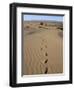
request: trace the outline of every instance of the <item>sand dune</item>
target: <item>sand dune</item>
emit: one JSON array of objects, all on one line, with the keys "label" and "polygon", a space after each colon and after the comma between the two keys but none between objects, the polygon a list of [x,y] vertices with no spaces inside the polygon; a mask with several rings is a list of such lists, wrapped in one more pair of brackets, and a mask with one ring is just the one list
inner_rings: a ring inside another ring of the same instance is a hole
[{"label": "sand dune", "polygon": [[[39,22],[35,23],[31,22],[29,23],[27,23],[23,25],[23,60],[22,67],[23,65],[22,70],[23,71],[22,74],[24,75],[28,75],[43,74],[47,74],[62,73],[63,71],[63,31],[57,28],[57,27],[61,25],[59,24],[56,25],[54,22],[53,25],[54,23],[53,27],[51,23],[50,22],[51,26],[50,27],[49,23],[46,24],[48,24],[47,26],[43,25],[42,26],[38,24],[40,23]],[[39,25],[40,26],[42,27],[40,29]],[[29,26],[28,28],[25,26]]]}]

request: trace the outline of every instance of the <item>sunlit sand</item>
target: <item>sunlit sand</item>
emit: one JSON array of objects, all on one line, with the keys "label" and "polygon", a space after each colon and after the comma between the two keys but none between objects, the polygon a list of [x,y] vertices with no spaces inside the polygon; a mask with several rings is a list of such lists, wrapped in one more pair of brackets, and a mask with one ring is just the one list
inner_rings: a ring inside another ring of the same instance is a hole
[{"label": "sunlit sand", "polygon": [[22,75],[29,75],[44,74],[54,74],[63,73],[63,32],[62,28],[63,30],[62,23],[60,22],[43,22],[42,24],[39,22],[26,22],[26,20],[23,24],[23,52],[22,67]]}]

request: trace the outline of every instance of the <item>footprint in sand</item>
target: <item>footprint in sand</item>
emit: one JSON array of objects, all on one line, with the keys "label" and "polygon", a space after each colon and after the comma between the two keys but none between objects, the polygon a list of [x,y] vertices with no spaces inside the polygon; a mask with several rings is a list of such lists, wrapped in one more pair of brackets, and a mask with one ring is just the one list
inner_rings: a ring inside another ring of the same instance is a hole
[{"label": "footprint in sand", "polygon": [[[44,73],[47,74],[48,70],[48,68],[46,66]],[[41,45],[43,45],[46,41],[43,39],[42,38],[42,42]],[[45,45],[43,49],[42,47],[40,48],[41,50],[41,51],[45,48],[47,48],[47,45]],[[48,60],[47,58],[44,62],[45,65],[48,61]],[[48,54],[49,53],[45,52],[45,56],[48,56]]]},{"label": "footprint in sand", "polygon": [[47,74],[48,70],[47,66],[44,73]]},{"label": "footprint in sand", "polygon": [[45,56],[48,56],[48,53],[46,51]]},{"label": "footprint in sand", "polygon": [[46,42],[47,41],[43,38],[42,37],[42,42]]},{"label": "footprint in sand", "polygon": [[47,58],[45,61],[45,65],[48,61],[48,60]]},{"label": "footprint in sand", "polygon": [[40,49],[43,50],[43,48]]},{"label": "footprint in sand", "polygon": [[47,45],[45,45],[45,48],[47,48]]},{"label": "footprint in sand", "polygon": [[46,40],[42,39],[43,42]]}]

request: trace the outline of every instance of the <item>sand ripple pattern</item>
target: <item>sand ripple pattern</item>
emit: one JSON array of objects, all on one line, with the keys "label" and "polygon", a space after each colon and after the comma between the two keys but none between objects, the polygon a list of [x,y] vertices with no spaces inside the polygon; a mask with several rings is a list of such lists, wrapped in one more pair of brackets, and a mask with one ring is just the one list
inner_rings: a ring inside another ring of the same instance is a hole
[{"label": "sand ripple pattern", "polygon": [[22,67],[23,65],[22,70],[22,74],[25,75],[29,75],[44,74],[51,74],[62,73],[63,71],[63,31],[59,30],[60,29],[54,28],[52,27],[51,29],[40,31],[42,32],[37,33],[37,32],[33,34],[29,35],[25,35],[25,31],[23,29],[23,56]]}]

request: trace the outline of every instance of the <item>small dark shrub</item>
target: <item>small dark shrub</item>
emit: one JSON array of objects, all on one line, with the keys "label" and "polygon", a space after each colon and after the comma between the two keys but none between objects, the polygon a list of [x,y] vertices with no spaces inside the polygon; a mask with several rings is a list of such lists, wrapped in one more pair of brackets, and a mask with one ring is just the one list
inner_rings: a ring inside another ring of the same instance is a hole
[{"label": "small dark shrub", "polygon": [[29,26],[26,26],[26,28],[29,28]]},{"label": "small dark shrub", "polygon": [[43,22],[40,22],[40,25],[43,25]]}]

